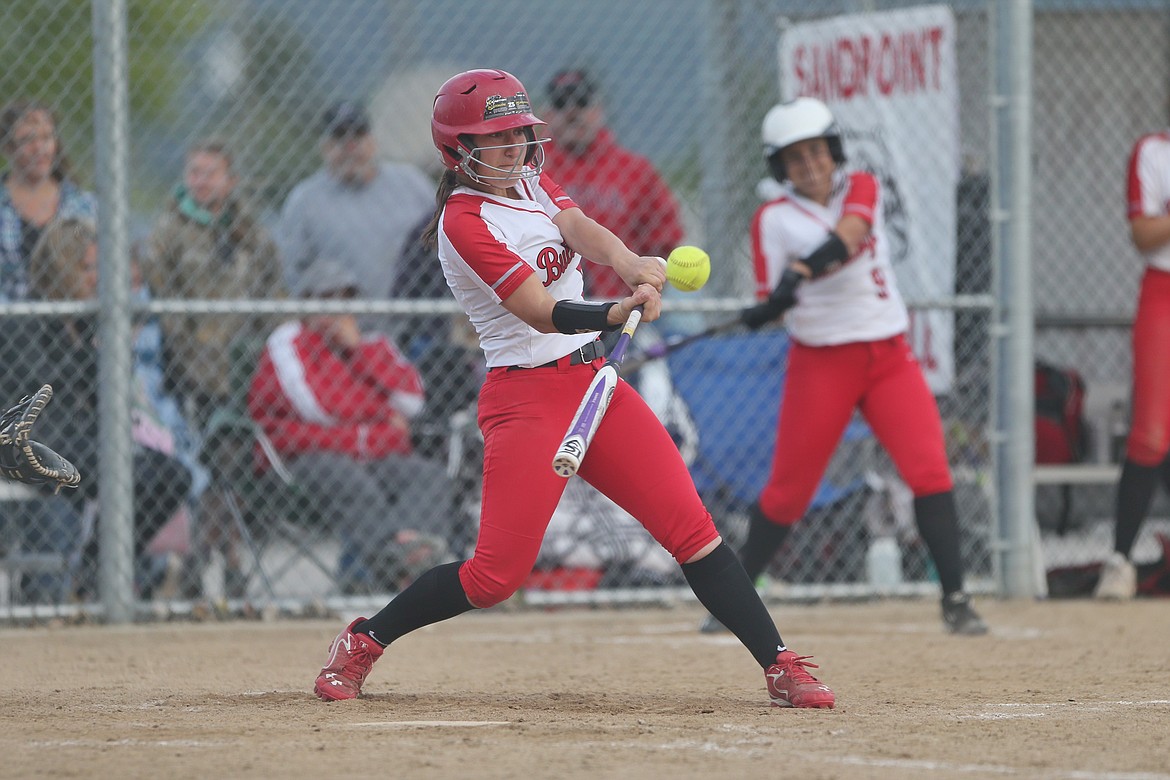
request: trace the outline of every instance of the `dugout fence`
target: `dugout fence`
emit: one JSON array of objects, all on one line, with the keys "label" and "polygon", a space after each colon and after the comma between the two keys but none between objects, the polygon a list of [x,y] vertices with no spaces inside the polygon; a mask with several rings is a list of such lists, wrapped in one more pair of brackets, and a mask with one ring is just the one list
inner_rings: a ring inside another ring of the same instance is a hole
[{"label": "dugout fence", "polygon": [[[381,158],[414,166],[428,183],[438,175],[427,125],[433,91],[451,74],[470,67],[504,67],[526,83],[540,115],[554,72],[576,68],[588,72],[610,133],[657,168],[677,203],[686,242],[706,247],[715,262],[710,284],[698,295],[669,294],[667,317],[636,337],[642,343],[703,328],[739,310],[752,294],[749,219],[769,190],[757,136],[762,114],[779,99],[806,92],[826,98],[842,122],[851,163],[880,172],[900,285],[914,313],[914,341],[943,410],[972,589],[1015,597],[1042,592],[1042,567],[1098,560],[1108,549],[1111,484],[1077,486],[1071,525],[1055,528],[1048,488],[1032,485],[1031,363],[1035,355],[1082,371],[1101,435],[1124,424],[1129,368],[1128,331],[1140,270],[1124,221],[1126,156],[1135,138],[1166,126],[1168,12],[1162,2],[1131,0],[960,1],[947,4],[762,0],[663,0],[469,4],[453,0],[194,0],[97,0],[73,3],[29,0],[0,9],[3,98],[36,100],[53,111],[55,138],[72,163],[71,181],[95,195],[101,259],[97,290],[9,286],[19,273],[1,266],[6,402],[52,375],[87,391],[48,408],[64,424],[46,433],[63,452],[85,455],[87,491],[57,497],[16,489],[0,492],[0,619],[93,616],[119,623],[139,616],[379,606],[410,575],[409,560],[466,555],[477,523],[475,393],[482,368],[454,303],[431,272],[390,250],[401,268],[425,271],[393,278],[384,295],[352,301],[306,300],[283,277],[259,285],[260,272],[230,283],[176,269],[167,290],[152,275],[165,213],[186,208],[176,196],[193,143],[217,138],[230,149],[250,235],[192,210],[178,215],[222,237],[204,246],[180,229],[180,246],[232,262],[258,263],[257,235],[288,241],[282,213],[293,187],[322,167],[322,114],[340,99],[365,103]],[[413,512],[390,483],[381,497],[394,509],[392,527],[351,524],[337,515],[328,491],[305,489],[304,479],[273,480],[244,397],[252,374],[235,337],[264,340],[288,321],[343,312],[392,335],[426,380],[430,401],[412,431],[414,454],[435,465],[436,491],[452,503],[440,549],[402,540]],[[762,585],[777,599],[934,594],[936,587],[893,468],[861,424],[840,450],[811,512]],[[777,333],[712,341],[633,376],[679,442],[725,535],[738,541],[774,407]],[[689,597],[677,574],[631,520],[581,484],[572,484],[519,604],[667,602]],[[879,539],[901,559],[893,578],[872,572],[870,550]],[[214,415],[236,423],[226,451],[209,440]],[[23,162],[10,136],[1,151],[10,172]],[[19,257],[19,234],[0,238],[8,257]],[[1111,448],[1097,446],[1092,460],[1105,466]],[[1137,550],[1154,545],[1157,517]]]}]

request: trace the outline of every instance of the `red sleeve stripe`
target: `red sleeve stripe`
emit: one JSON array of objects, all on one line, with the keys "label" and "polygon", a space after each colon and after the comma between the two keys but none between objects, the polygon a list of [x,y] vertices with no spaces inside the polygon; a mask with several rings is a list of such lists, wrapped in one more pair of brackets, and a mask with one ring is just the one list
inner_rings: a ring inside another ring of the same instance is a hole
[{"label": "red sleeve stripe", "polygon": [[[532,269],[524,263],[520,261],[502,275],[492,287],[493,290],[501,300],[506,298],[517,289],[524,280],[532,273]],[[526,269],[529,273],[523,273]]]},{"label": "red sleeve stripe", "polygon": [[575,202],[563,189],[555,180],[546,173],[542,173],[538,181],[539,187],[552,204],[563,210],[579,206]]}]

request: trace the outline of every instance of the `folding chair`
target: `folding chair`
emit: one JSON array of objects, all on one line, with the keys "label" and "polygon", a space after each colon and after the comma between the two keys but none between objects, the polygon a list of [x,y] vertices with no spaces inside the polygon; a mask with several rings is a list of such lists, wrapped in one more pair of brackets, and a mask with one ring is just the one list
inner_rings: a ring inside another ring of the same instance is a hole
[{"label": "folding chair", "polygon": [[24,549],[24,530],[18,527],[19,523],[25,520],[25,514],[17,505],[42,500],[50,500],[45,494],[30,486],[0,477],[0,504],[4,505],[0,517],[0,607],[6,607],[20,601],[21,582],[24,575],[51,575],[60,579],[61,587],[56,600],[61,604],[69,599],[69,577],[72,573],[68,553],[59,551],[40,551]]},{"label": "folding chair", "polygon": [[[230,345],[230,397],[227,403],[214,410],[207,423],[201,456],[211,473],[210,496],[205,506],[218,506],[230,519],[230,525],[248,551],[252,565],[243,573],[245,584],[254,575],[258,576],[267,596],[275,599],[275,583],[303,559],[333,581],[335,565],[321,556],[323,520],[315,509],[313,499],[296,482],[265,432],[250,416],[247,409],[247,395],[252,376],[265,343],[263,338],[241,337]],[[292,546],[294,555],[274,567],[265,566],[264,551],[278,540]],[[262,451],[270,466],[264,473],[257,472],[254,459],[257,447]],[[200,522],[212,521],[212,518],[200,518]]]}]

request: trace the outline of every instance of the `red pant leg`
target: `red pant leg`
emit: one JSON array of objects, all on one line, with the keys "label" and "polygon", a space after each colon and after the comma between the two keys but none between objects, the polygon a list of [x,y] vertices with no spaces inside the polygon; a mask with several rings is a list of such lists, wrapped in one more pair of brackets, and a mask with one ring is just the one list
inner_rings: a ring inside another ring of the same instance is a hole
[{"label": "red pant leg", "polygon": [[579,473],[583,478],[639,521],[657,541],[682,564],[719,536],[710,515],[698,495],[692,478],[672,438],[639,394],[626,382],[620,380],[610,406],[583,462]]},{"label": "red pant leg", "polygon": [[484,453],[481,522],[474,555],[459,569],[461,582],[470,602],[481,609],[503,601],[514,593],[529,575],[536,560],[548,524],[567,483],[552,471],[551,460],[594,373],[589,365],[517,371],[495,370],[490,373],[481,391],[478,406],[480,428],[484,436]]},{"label": "red pant leg", "polygon": [[770,475],[759,497],[759,505],[766,517],[781,525],[793,525],[805,513],[835,449],[864,390],[868,357],[866,345],[862,343],[823,347],[811,347],[792,342],[777,428],[776,444]]},{"label": "red pant leg", "polygon": [[1148,268],[1142,280],[1132,338],[1133,360],[1133,407],[1131,428],[1127,442],[1127,458],[1142,466],[1155,466],[1162,462],[1170,449],[1170,329],[1170,273]]},{"label": "red pant leg", "polygon": [[952,490],[953,482],[946,454],[942,424],[935,399],[906,340],[900,336],[892,339],[872,343],[873,359],[868,386],[860,407],[875,436],[892,459],[901,476],[917,498]]}]

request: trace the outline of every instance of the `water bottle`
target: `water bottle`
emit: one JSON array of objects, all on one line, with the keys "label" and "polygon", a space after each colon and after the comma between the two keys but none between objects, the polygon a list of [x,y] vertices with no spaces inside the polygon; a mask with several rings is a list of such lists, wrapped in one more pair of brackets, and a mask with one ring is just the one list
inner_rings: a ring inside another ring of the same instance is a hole
[{"label": "water bottle", "polygon": [[867,554],[867,574],[870,585],[879,590],[889,590],[902,582],[902,568],[901,551],[896,537],[889,535],[883,535],[872,539]]}]

